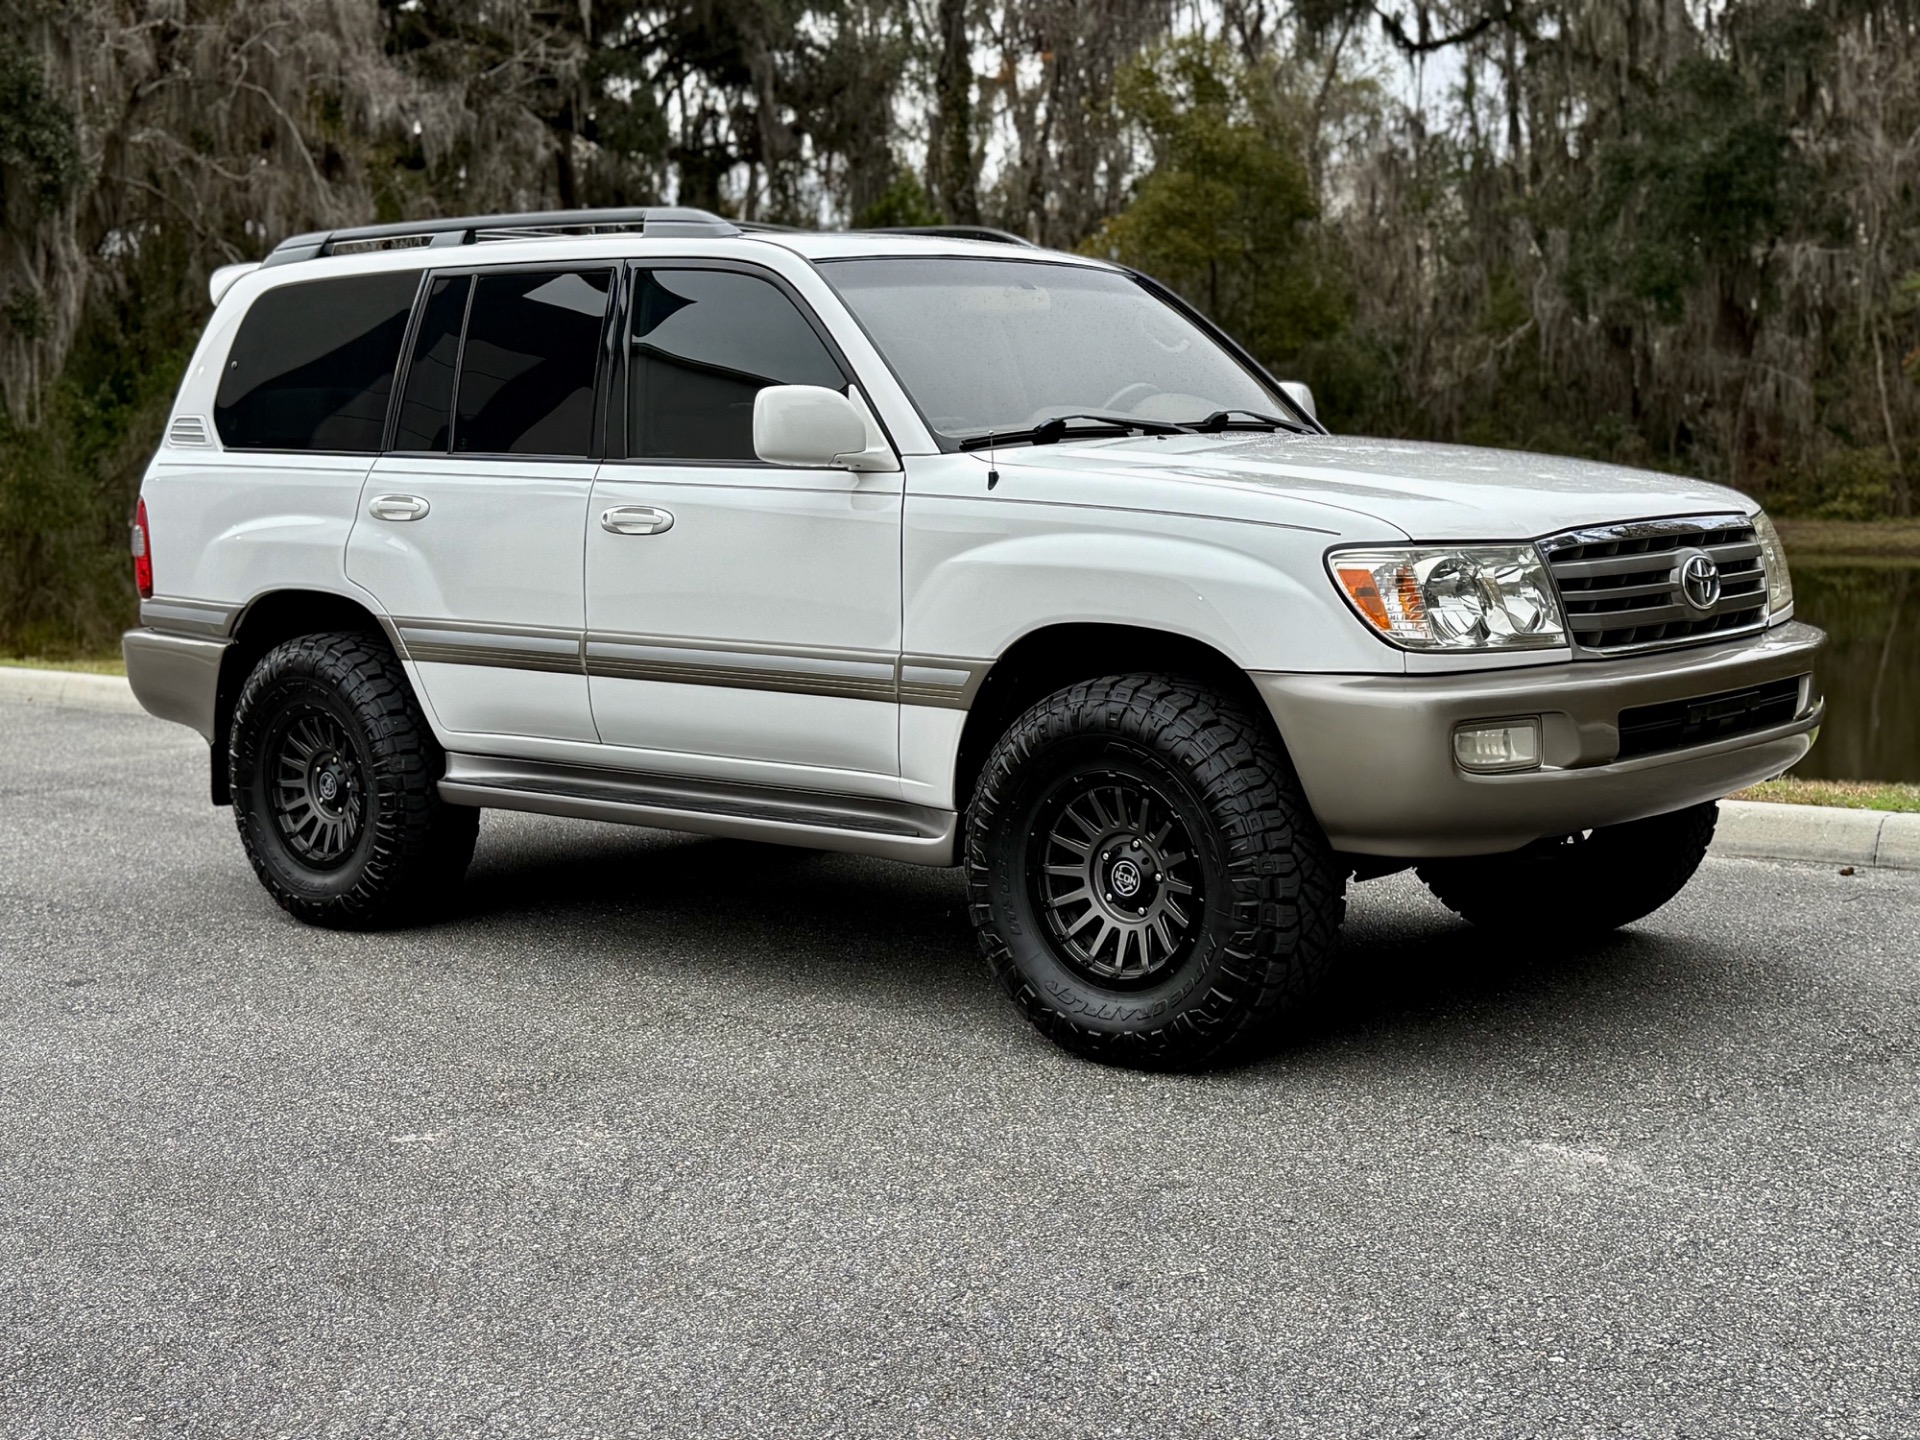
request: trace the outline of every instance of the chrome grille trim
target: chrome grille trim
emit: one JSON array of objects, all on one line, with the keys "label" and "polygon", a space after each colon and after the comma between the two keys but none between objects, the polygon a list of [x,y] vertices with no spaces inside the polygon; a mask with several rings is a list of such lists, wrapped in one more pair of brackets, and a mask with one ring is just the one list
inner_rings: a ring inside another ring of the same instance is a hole
[{"label": "chrome grille trim", "polygon": [[[1761,631],[1767,624],[1768,592],[1760,546],[1751,519],[1741,514],[1711,514],[1628,522],[1564,532],[1537,542],[1558,590],[1575,658],[1608,658],[1713,642]],[[1683,600],[1676,573],[1677,558],[1697,549],[1712,557],[1720,573],[1720,596],[1708,610],[1697,610]]]}]

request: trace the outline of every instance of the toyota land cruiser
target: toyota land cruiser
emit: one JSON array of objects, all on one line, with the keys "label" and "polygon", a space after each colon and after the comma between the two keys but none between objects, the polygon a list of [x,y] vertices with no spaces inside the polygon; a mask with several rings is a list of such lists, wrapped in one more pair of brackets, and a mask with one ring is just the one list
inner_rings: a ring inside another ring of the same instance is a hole
[{"label": "toyota land cruiser", "polygon": [[964,867],[979,945],[1005,992],[1056,1042],[1122,1064],[1196,1066],[1268,1034],[1329,967],[1349,881],[1409,867],[1467,921],[1565,936],[1632,923],[1673,898],[1701,862],[1721,797],[1800,760],[1822,715],[1811,672],[1821,633],[1794,620],[1786,560],[1766,515],[1730,489],[1578,460],[1329,435],[1303,387],[1277,382],[1229,338],[1153,280],[1108,264],[967,233],[805,234],[748,228],[693,210],[477,217],[299,236],[212,279],[215,307],[144,483],[132,539],[143,623],[124,640],[129,679],[144,706],[210,741],[212,800],[232,805],[249,861],[280,906],[315,925],[384,926],[454,887],[471,857],[482,807],[512,808]]}]

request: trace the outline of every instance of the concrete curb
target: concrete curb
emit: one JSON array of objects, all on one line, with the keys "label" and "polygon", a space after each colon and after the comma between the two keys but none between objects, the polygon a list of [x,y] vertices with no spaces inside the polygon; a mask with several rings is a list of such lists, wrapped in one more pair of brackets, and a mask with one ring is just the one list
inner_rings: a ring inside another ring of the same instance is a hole
[{"label": "concrete curb", "polygon": [[[1718,856],[1920,871],[1920,815],[1732,800],[1722,802],[1712,853]],[[123,677],[51,670],[0,667],[0,701],[119,713],[145,714]]]},{"label": "concrete curb", "polygon": [[55,670],[0,666],[0,701],[50,705],[55,707],[121,713],[144,713],[124,677]]},{"label": "concrete curb", "polygon": [[1920,813],[1902,813],[1731,800],[1723,801],[1711,853],[1722,856],[1920,871]]}]

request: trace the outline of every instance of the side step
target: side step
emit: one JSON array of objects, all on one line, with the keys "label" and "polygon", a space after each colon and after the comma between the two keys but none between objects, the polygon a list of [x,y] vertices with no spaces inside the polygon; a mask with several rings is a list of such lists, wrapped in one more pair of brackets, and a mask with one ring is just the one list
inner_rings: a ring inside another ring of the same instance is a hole
[{"label": "side step", "polygon": [[650,776],[599,768],[449,753],[439,792],[451,804],[507,809],[855,853],[941,867],[958,864],[956,813],[897,801],[672,777]]}]

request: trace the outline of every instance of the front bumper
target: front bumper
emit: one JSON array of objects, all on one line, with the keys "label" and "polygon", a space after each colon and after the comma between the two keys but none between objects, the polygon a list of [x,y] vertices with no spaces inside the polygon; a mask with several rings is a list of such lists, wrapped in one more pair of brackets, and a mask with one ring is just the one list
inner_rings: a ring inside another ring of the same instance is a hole
[{"label": "front bumper", "polygon": [[210,741],[215,737],[219,675],[224,654],[231,642],[188,637],[146,629],[134,629],[123,634],[123,653],[130,687],[139,703],[154,716],[188,725]]},{"label": "front bumper", "polygon": [[[1543,838],[1665,813],[1718,798],[1788,770],[1808,752],[1825,707],[1811,682],[1802,687],[1798,712],[1788,722],[1687,747],[1620,760],[1619,716],[1625,709],[1703,697],[1809,674],[1825,633],[1791,621],[1750,640],[1641,657],[1472,673],[1379,676],[1258,673],[1253,676],[1279,727],[1316,816],[1335,847],[1349,853],[1405,858],[1500,853]],[[1453,731],[1462,724],[1522,716],[1541,716],[1542,766],[1519,774],[1473,774],[1460,769],[1453,759]]]}]

